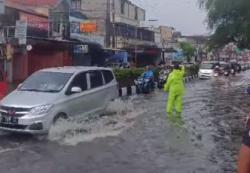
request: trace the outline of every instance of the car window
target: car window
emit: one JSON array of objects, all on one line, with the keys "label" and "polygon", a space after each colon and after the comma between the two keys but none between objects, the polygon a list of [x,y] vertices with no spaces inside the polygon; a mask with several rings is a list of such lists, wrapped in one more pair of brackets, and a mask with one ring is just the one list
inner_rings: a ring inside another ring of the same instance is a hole
[{"label": "car window", "polygon": [[78,74],[73,80],[70,87],[72,88],[73,87],[78,87],[82,89],[82,91],[86,91],[88,88],[87,80],[86,75],[86,73],[80,73],[82,74]]},{"label": "car window", "polygon": [[91,71],[90,73],[89,71],[90,78],[91,88],[95,88],[103,85],[103,80],[101,71]]},{"label": "car window", "polygon": [[107,70],[103,70],[102,72],[103,72],[104,79],[106,84],[111,82],[114,78],[113,73],[111,71]]},{"label": "car window", "polygon": [[47,92],[60,92],[64,87],[67,83],[73,74],[71,73],[52,72],[41,72],[39,71],[30,76],[27,80],[25,80],[20,90],[25,91]]},{"label": "car window", "polygon": [[213,69],[213,64],[201,64],[200,70],[201,69]]}]

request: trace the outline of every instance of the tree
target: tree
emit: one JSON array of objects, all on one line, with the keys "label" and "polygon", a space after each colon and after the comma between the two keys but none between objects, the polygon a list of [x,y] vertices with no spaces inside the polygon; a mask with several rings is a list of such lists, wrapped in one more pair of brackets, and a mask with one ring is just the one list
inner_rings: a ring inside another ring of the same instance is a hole
[{"label": "tree", "polygon": [[208,13],[207,17],[208,27],[214,32],[210,40],[210,44],[214,47],[220,47],[230,42],[236,42],[238,47],[245,48],[250,48],[250,1],[248,0],[199,0],[202,7],[206,9]]},{"label": "tree", "polygon": [[191,44],[187,42],[181,42],[180,44],[181,50],[182,48],[183,53],[187,58],[187,62],[190,62],[192,57],[195,56],[196,48]]}]

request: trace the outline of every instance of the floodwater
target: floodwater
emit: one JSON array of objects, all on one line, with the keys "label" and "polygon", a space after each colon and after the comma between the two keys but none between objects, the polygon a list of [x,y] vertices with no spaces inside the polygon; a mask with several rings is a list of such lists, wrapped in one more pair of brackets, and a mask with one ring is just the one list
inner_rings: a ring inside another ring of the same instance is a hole
[{"label": "floodwater", "polygon": [[249,71],[233,77],[191,82],[186,85],[186,93],[184,101],[184,112],[185,128],[177,128],[167,122],[166,118],[165,109],[166,99],[167,95],[159,91],[147,96],[139,96],[112,102],[105,113],[88,117],[79,117],[66,121],[62,121],[52,128],[48,136],[41,136],[37,137],[25,135],[19,135],[4,133],[0,133],[0,170],[10,173],[96,173],[201,173],[234,173],[236,170],[237,153],[239,149],[243,130],[244,118],[248,113],[250,108],[250,98],[245,92],[249,80]]}]

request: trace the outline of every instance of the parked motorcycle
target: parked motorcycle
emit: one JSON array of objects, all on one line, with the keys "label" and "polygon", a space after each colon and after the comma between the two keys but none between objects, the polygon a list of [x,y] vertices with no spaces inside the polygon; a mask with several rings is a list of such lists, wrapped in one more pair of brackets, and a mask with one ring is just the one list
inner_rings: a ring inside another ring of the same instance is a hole
[{"label": "parked motorcycle", "polygon": [[154,82],[150,79],[146,79],[140,76],[137,80],[134,81],[135,85],[136,85],[136,89],[138,94],[148,94],[152,91],[154,90]]},{"label": "parked motorcycle", "polygon": [[161,89],[163,88],[165,83],[166,83],[169,73],[169,71],[168,70],[164,70],[160,72],[159,75],[158,84],[158,88]]}]

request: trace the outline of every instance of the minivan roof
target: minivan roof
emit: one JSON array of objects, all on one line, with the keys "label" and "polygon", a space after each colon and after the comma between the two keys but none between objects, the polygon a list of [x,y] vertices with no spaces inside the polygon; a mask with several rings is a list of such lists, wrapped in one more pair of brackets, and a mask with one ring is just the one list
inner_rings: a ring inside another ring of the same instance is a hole
[{"label": "minivan roof", "polygon": [[49,72],[70,73],[77,73],[85,71],[98,70],[113,70],[109,68],[100,67],[92,66],[65,66],[63,67],[58,67],[48,68],[40,70],[40,71]]}]

